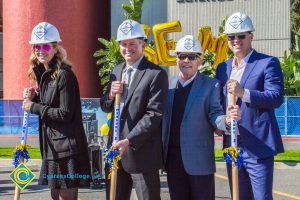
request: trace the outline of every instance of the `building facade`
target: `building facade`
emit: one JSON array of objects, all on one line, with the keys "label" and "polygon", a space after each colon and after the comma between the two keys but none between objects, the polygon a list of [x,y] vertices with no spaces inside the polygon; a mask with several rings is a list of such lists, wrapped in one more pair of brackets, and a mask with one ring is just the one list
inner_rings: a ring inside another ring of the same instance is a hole
[{"label": "building facade", "polygon": [[235,12],[240,11],[250,16],[253,22],[255,28],[253,45],[256,50],[279,57],[283,57],[284,51],[290,48],[290,4],[290,0],[210,0],[168,0],[167,12],[168,14],[168,21],[180,20],[182,27],[182,32],[178,34],[174,34],[173,36],[176,41],[184,35],[189,34],[198,35],[198,28],[204,26],[211,26],[213,35],[218,36],[218,29],[221,24],[221,20],[224,15],[228,17]]},{"label": "building facade", "polygon": [[[283,57],[285,51],[291,47],[290,20],[290,0],[153,0],[149,1],[145,0],[143,11],[142,22],[152,27],[156,24],[161,23],[179,20],[181,24],[181,32],[168,34],[167,37],[176,41],[183,36],[187,34],[198,36],[198,28],[205,26],[211,26],[213,36],[218,36],[218,31],[222,18],[226,16],[228,17],[235,12],[243,12],[251,17],[256,30],[254,33],[253,47],[258,51],[281,58]],[[124,0],[120,1],[113,1],[111,6],[111,22],[112,20],[111,32],[112,36],[115,36],[118,25],[124,20],[123,12],[120,12],[121,7],[121,3],[128,3],[130,0]],[[169,74],[173,75],[178,73],[177,67],[169,67]]]}]

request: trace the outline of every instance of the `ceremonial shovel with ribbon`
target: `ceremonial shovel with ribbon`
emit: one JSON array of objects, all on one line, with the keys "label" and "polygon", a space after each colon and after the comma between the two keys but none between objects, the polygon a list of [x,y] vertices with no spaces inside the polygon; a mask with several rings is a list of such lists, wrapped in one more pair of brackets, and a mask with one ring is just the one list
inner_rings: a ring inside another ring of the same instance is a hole
[{"label": "ceremonial shovel with ribbon", "polygon": [[[114,154],[113,166],[111,168],[111,175],[110,194],[110,200],[115,200],[116,193],[117,177],[118,162],[121,158],[118,150],[113,147],[112,147],[113,149],[111,150],[116,151],[112,154]],[[115,100],[114,121],[113,144],[117,143],[119,141],[120,125],[120,104],[121,96],[120,94],[116,94]]]},{"label": "ceremonial shovel with ribbon", "polygon": [[[235,119],[231,118],[231,147],[227,148],[224,149],[223,152],[225,156],[224,158],[226,162],[232,165],[232,199],[235,200],[239,200],[239,196],[238,177],[238,171],[242,165],[243,162],[242,155],[243,152],[241,148],[238,148],[237,139],[237,122]],[[231,94],[227,94],[229,95],[229,105],[235,105],[236,103],[235,96]]]},{"label": "ceremonial shovel with ribbon", "polygon": [[[131,67],[127,67],[124,71],[122,80],[124,81],[124,91],[122,97],[122,102],[121,99],[121,94],[116,94],[114,108],[114,117],[113,138],[113,144],[115,144],[119,141],[120,127],[120,115],[127,97],[133,69]],[[110,189],[110,200],[115,200],[116,193],[117,177],[118,161],[122,159],[121,158],[119,151],[113,146],[112,146],[107,150],[105,152],[105,162],[108,163],[110,169],[109,170],[109,174],[108,178],[112,179],[111,180]]]},{"label": "ceremonial shovel with ribbon", "polygon": [[[29,158],[30,158],[28,152],[28,145],[26,144],[28,128],[29,113],[26,111],[24,111],[23,119],[22,132],[21,140],[21,144],[16,146],[14,152],[14,164],[15,168],[19,166],[19,164],[24,162],[24,158],[27,162]],[[19,200],[20,198],[20,190],[21,190],[16,184],[15,189],[14,200]]]},{"label": "ceremonial shovel with ribbon", "polygon": [[[111,179],[110,182],[110,200],[115,200],[116,195],[117,175],[118,166],[118,162],[121,158],[119,151],[113,146],[112,146],[105,151],[105,156],[104,161],[108,164],[109,168],[109,173],[108,178]],[[115,100],[114,113],[114,118],[113,137],[113,144],[117,143],[119,141],[120,125],[120,104],[121,96],[120,94],[116,94]]]},{"label": "ceremonial shovel with ribbon", "polygon": [[29,155],[28,150],[29,146],[26,144],[27,138],[28,129],[29,113],[28,111],[24,111],[23,118],[22,130],[21,141],[20,145],[17,145],[14,150],[14,166],[15,168],[9,176],[14,183],[16,184],[15,189],[14,200],[19,200],[20,198],[20,190],[21,190],[25,189],[28,184],[33,181],[36,176],[24,163],[25,159],[27,163],[29,158]]}]

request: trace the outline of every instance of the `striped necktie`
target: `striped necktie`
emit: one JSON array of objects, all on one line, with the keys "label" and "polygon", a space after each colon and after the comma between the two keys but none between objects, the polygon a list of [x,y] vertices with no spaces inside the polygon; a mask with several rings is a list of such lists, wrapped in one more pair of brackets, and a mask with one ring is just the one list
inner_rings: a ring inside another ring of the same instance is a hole
[{"label": "striped necktie", "polygon": [[123,73],[123,80],[125,83],[124,93],[123,98],[124,103],[127,97],[128,93],[128,91],[130,86],[132,73],[133,70],[132,67],[128,66],[130,67],[126,67]]}]

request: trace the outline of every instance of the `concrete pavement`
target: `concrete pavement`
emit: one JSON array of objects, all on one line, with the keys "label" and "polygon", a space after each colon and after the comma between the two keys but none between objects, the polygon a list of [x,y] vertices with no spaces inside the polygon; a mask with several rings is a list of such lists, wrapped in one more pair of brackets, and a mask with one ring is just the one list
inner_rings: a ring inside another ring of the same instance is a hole
[{"label": "concrete pavement", "polygon": [[[300,200],[300,163],[275,163],[274,180],[274,188],[273,192],[275,200],[283,200],[296,199]],[[13,170],[12,159],[0,159],[0,200],[4,200],[13,199],[14,189],[14,183],[8,178],[8,174]],[[225,162],[217,162],[217,171],[215,175],[216,185],[216,199],[219,200],[230,199],[230,194],[225,166]],[[21,200],[43,200],[50,199],[49,189],[45,186],[41,186],[37,185],[37,177],[21,194]],[[79,199],[84,200],[105,199],[105,188],[86,188],[79,190]],[[6,136],[0,135],[0,147],[9,146],[14,146],[20,142],[20,136]],[[283,138],[285,149],[300,149],[300,138],[295,137],[293,138]],[[169,193],[165,174],[161,178],[161,200],[169,200]],[[41,163],[41,159],[32,159],[26,164],[38,177]],[[38,138],[36,135],[28,137],[28,143],[33,147],[38,147]],[[222,139],[219,137],[215,137],[216,148],[221,148]],[[131,200],[135,200],[136,199],[134,191]]]},{"label": "concrete pavement", "polygon": [[[300,168],[299,163],[293,166],[282,163],[275,163],[274,182],[274,188],[273,192],[275,200],[291,200],[296,199],[300,200],[300,190],[299,192],[300,184]],[[225,163],[221,162],[217,162],[217,171],[215,175],[216,187],[216,200],[230,199],[230,193],[227,178],[226,172]],[[43,200],[50,199],[50,193],[49,189],[45,186],[37,185],[37,177],[25,190],[21,192],[21,200]],[[0,171],[0,200],[4,200],[13,199],[14,191],[14,185],[12,181],[8,177],[9,172]],[[102,186],[102,188],[92,188],[94,189],[87,188],[79,190],[79,199],[84,200],[105,199],[105,190]],[[161,200],[169,200],[169,193],[166,178],[165,174],[161,176]],[[37,160],[33,160],[27,164],[31,170],[33,170],[38,177],[39,173],[38,166],[41,162]],[[135,200],[136,198],[135,193],[133,192],[131,200]],[[1,163],[9,163],[8,160],[1,160]]]}]

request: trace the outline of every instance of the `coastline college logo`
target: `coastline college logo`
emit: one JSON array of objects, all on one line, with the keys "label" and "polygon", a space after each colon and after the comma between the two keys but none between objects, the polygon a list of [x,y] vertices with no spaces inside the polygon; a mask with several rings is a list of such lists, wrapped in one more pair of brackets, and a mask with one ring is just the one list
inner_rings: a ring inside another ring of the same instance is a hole
[{"label": "coastline college logo", "polygon": [[9,178],[22,190],[26,188],[28,184],[29,184],[33,181],[36,176],[28,167],[26,167],[24,163],[20,163],[11,173],[10,175],[9,173]]}]

